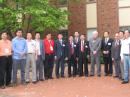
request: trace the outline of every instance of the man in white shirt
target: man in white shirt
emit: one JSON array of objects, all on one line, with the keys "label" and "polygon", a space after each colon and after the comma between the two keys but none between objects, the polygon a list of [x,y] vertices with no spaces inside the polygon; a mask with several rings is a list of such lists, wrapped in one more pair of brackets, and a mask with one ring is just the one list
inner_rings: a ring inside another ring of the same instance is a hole
[{"label": "man in white shirt", "polygon": [[27,47],[27,53],[26,66],[25,71],[26,69],[26,83],[29,83],[30,82],[29,78],[30,74],[29,76],[30,70],[30,64],[32,68],[32,82],[35,84],[37,80],[36,75],[36,57],[37,59],[36,54],[36,43],[33,39],[32,41],[32,34],[31,33],[27,33],[27,41],[26,39]]},{"label": "man in white shirt", "polygon": [[124,34],[125,36],[125,38],[122,42],[121,55],[120,53],[122,62],[124,62],[124,82],[123,80],[122,84],[125,84],[129,82],[129,77],[130,63],[130,33],[127,29]]},{"label": "man in white shirt", "polygon": [[[124,78],[124,65],[122,61],[120,64],[121,76],[121,80],[125,79]],[[122,47],[122,42],[124,39],[124,31],[120,31],[119,34],[120,39],[121,43],[121,49]]]},{"label": "man in white shirt", "polygon": [[45,48],[43,42],[44,41],[40,39],[40,33],[38,32],[36,32],[35,37],[36,47],[37,51],[36,49],[37,53],[37,56],[36,65],[37,79],[38,80],[43,81],[44,79],[44,66],[43,62],[45,59]]}]

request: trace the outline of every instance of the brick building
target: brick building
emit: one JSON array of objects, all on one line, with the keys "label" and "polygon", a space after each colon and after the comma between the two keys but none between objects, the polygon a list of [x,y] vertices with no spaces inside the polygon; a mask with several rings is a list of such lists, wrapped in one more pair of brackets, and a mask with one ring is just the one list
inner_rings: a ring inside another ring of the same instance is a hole
[{"label": "brick building", "polygon": [[[64,34],[65,35],[71,35],[76,31],[78,31],[80,33],[86,34],[86,35],[88,39],[90,38],[93,31],[97,29],[100,34],[101,37],[104,31],[109,31],[111,36],[113,37],[114,33],[118,32],[119,30],[130,29],[130,18],[129,20],[130,14],[130,0],[51,0],[51,2],[58,7],[64,10],[68,10],[70,13],[69,17],[68,18],[70,22],[69,26],[61,29],[61,30]],[[75,2],[76,1],[78,2]]]}]

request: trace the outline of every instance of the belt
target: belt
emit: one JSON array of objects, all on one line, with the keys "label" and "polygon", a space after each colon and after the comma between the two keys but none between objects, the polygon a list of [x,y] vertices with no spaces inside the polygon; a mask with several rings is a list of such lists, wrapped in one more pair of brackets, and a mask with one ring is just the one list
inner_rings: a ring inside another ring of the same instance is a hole
[{"label": "belt", "polygon": [[33,53],[27,53],[30,54],[35,54]]},{"label": "belt", "polygon": [[130,54],[122,54],[125,56],[130,56]]},{"label": "belt", "polygon": [[0,56],[1,57],[11,57],[13,55],[3,55],[5,56]]},{"label": "belt", "polygon": [[53,55],[53,53],[49,53],[51,54],[44,54],[47,55]]}]

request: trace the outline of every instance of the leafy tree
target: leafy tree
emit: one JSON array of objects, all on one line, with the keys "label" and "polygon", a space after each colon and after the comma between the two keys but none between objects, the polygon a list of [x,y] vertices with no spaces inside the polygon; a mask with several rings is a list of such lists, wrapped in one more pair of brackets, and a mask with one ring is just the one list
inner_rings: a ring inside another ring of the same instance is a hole
[{"label": "leafy tree", "polygon": [[68,12],[66,11],[64,11],[54,6],[50,5],[49,1],[47,0],[0,0],[0,30],[5,29],[10,30],[8,31],[13,31],[17,29],[18,28],[24,28],[27,33],[30,29],[34,29],[38,31],[46,31],[44,30],[49,29],[53,31],[57,31],[60,27],[63,27],[68,24],[68,22],[67,18]]}]

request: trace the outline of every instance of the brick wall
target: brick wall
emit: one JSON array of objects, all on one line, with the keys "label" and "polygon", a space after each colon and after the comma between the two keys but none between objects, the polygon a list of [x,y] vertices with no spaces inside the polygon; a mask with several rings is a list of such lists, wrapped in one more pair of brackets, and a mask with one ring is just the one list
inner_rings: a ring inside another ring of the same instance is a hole
[{"label": "brick wall", "polygon": [[73,35],[74,32],[77,31],[80,33],[86,34],[86,30],[87,32],[86,27],[86,0],[80,0],[80,2],[76,3],[78,2],[74,2],[74,0],[69,0],[68,5],[68,10],[70,14],[68,18],[69,18],[70,24],[68,27],[68,29],[69,35]]},{"label": "brick wall", "polygon": [[100,34],[101,37],[104,31],[109,31],[111,36],[114,36],[114,32],[115,33],[119,31],[119,22],[118,7],[118,0],[97,0],[97,23],[98,27],[97,28]]}]

